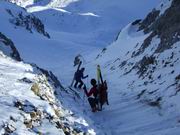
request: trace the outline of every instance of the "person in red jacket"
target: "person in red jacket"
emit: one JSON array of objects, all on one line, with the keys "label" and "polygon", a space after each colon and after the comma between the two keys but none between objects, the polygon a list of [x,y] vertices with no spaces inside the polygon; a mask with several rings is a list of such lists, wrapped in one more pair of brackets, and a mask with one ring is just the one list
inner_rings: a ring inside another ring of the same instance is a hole
[{"label": "person in red jacket", "polygon": [[88,98],[88,100],[92,110],[92,112],[95,112],[99,110],[98,107],[98,101],[99,103],[98,98],[98,91],[96,81],[95,79],[91,79],[91,83],[92,87],[89,92],[87,90],[85,85],[84,87],[84,91],[86,95]]}]

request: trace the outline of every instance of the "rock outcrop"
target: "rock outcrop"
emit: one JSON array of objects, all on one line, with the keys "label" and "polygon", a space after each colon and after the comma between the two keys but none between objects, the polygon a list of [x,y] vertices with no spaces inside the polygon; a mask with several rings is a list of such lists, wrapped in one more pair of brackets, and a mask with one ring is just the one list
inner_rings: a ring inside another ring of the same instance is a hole
[{"label": "rock outcrop", "polygon": [[17,60],[17,61],[21,61],[21,58],[19,53],[14,45],[14,43],[8,38],[3,34],[0,32],[0,49],[4,54],[13,58]]}]

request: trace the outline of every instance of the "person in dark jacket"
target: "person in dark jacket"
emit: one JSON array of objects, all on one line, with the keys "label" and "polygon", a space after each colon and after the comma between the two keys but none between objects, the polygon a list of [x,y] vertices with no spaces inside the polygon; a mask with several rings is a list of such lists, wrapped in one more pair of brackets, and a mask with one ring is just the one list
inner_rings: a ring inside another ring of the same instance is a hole
[{"label": "person in dark jacket", "polygon": [[88,75],[84,76],[84,74],[85,68],[82,68],[76,72],[75,75],[75,82],[76,80],[74,87],[75,88],[77,88],[78,82],[79,84],[78,88],[81,88],[82,87],[84,83],[83,83],[82,79],[84,79],[88,77]]},{"label": "person in dark jacket", "polygon": [[88,100],[92,110],[92,112],[95,112],[99,110],[98,107],[99,100],[98,99],[98,91],[96,81],[95,79],[91,79],[91,83],[92,87],[89,92],[87,90],[85,85],[84,87],[84,91],[85,93],[88,98]]}]

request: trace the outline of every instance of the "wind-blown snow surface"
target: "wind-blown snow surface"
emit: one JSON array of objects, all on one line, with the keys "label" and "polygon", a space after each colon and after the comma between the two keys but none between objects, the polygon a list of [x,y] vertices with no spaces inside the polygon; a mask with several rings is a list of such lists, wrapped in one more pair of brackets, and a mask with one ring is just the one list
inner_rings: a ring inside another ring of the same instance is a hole
[{"label": "wind-blown snow surface", "polygon": [[[180,121],[179,123],[180,115],[179,105],[180,77],[180,60],[179,62],[180,54],[180,40],[173,44],[171,48],[165,49],[163,52],[155,53],[162,39],[158,38],[158,36],[154,36],[150,42],[146,43],[146,47],[143,52],[140,52],[139,55],[135,55],[140,49],[147,38],[151,33],[146,34],[142,31],[139,31],[139,23],[127,25],[121,32],[118,37],[117,40],[100,53],[95,61],[87,65],[88,71],[93,68],[99,63],[102,67],[103,75],[106,80],[108,80],[109,88],[109,98],[110,106],[105,108],[102,115],[98,115],[98,117],[91,117],[98,123],[104,121],[109,121],[101,126],[105,129],[110,126],[110,130],[107,131],[107,134],[140,135],[176,135],[180,134]],[[162,15],[167,7],[170,7],[171,1],[166,1],[169,3],[164,3],[165,6],[160,13]],[[92,72],[92,77],[95,76],[95,72]],[[159,16],[155,19],[159,19]]]},{"label": "wind-blown snow surface", "polygon": [[[180,126],[179,121],[180,117],[179,102],[179,95],[178,91],[180,90],[179,81],[175,79],[180,72],[179,68],[180,64],[179,58],[180,56],[179,49],[180,51],[180,42],[175,44],[172,49],[167,50],[161,54],[157,54],[157,63],[156,67],[153,72],[153,64],[147,69],[153,73],[150,79],[146,73],[145,77],[139,77],[138,70],[132,68],[135,63],[139,61],[145,56],[147,57],[152,55],[160,41],[157,37],[153,39],[150,45],[142,55],[136,57],[132,57],[133,51],[139,48],[142,43],[147,37],[150,34],[144,35],[143,31],[137,32],[138,26],[134,26],[130,24],[122,30],[119,36],[117,41],[110,45],[104,53],[100,54],[96,61],[89,65],[87,70],[89,71],[93,67],[95,71],[95,66],[98,64],[102,65],[103,76],[107,79],[109,87],[109,98],[110,106],[106,107],[103,112],[92,117],[96,122],[100,122],[107,121],[102,124],[104,131],[108,126],[110,130],[107,130],[107,134],[111,134],[136,135],[178,135],[180,132]],[[161,61],[173,63],[173,65],[162,66]],[[95,76],[95,72],[93,72],[91,77]],[[174,54],[173,58],[172,58],[172,53]]]}]

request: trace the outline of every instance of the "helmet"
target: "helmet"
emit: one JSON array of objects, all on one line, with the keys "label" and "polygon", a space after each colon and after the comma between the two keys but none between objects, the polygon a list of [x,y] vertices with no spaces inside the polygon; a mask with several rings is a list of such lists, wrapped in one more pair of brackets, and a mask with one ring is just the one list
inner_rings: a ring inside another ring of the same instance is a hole
[{"label": "helmet", "polygon": [[93,79],[91,79],[91,83],[92,85],[96,85],[96,81],[93,77]]},{"label": "helmet", "polygon": [[81,71],[84,71],[85,69],[86,68],[81,68]]}]

